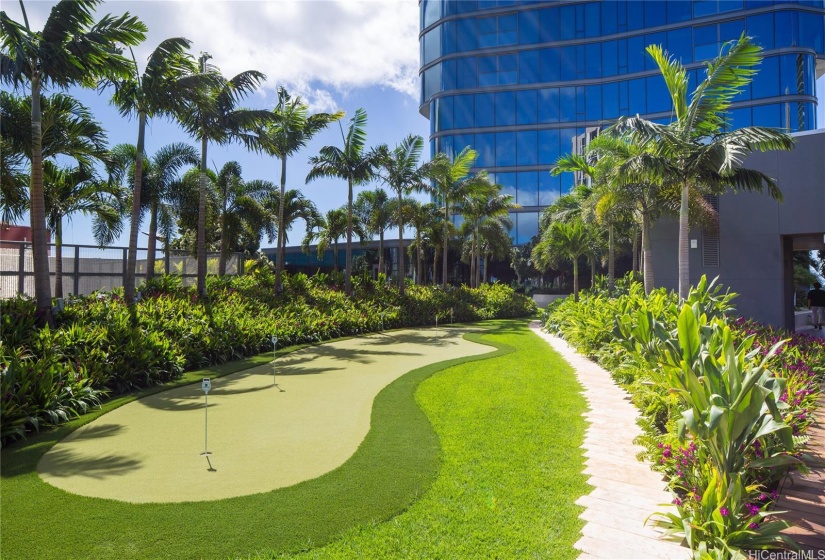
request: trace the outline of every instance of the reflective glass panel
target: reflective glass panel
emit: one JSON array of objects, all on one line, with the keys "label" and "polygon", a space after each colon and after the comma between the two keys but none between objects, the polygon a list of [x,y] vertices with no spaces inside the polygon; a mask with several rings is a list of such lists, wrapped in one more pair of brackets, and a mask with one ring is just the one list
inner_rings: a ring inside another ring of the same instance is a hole
[{"label": "reflective glass panel", "polygon": [[601,71],[603,76],[606,77],[615,76],[618,72],[618,62],[617,58],[618,52],[617,45],[617,41],[608,41],[601,43]]},{"label": "reflective glass panel", "polygon": [[456,62],[457,76],[457,88],[462,89],[474,88],[477,86],[476,69],[476,61],[475,57],[458,58]]},{"label": "reflective glass panel", "polygon": [[691,28],[687,27],[673,30],[667,32],[667,51],[684,65],[692,63]]},{"label": "reflective glass panel", "polygon": [[576,88],[574,87],[559,88],[560,114],[560,122],[572,122],[576,120]]},{"label": "reflective glass panel", "polygon": [[539,42],[539,12],[534,10],[532,11],[524,11],[519,13],[519,44],[531,44]]},{"label": "reflective glass panel", "polygon": [[601,86],[602,90],[602,104],[603,110],[601,118],[606,119],[604,120],[616,119],[620,116],[619,108],[618,89],[618,84],[614,82],[610,83],[606,83]]},{"label": "reflective glass panel", "polygon": [[559,40],[560,36],[559,28],[560,24],[559,12],[559,8],[547,8],[540,10],[540,42],[550,42]]},{"label": "reflective glass panel", "polygon": [[465,95],[459,95],[454,97],[454,120],[455,128],[472,128],[474,125],[474,96],[470,94]]},{"label": "reflective glass panel", "polygon": [[554,165],[560,156],[559,133],[558,129],[550,129],[546,130],[539,130],[537,134],[538,138],[538,163],[541,165]]},{"label": "reflective glass panel", "polygon": [[538,172],[518,172],[517,183],[518,191],[516,201],[520,206],[536,206],[538,203]]},{"label": "reflective glass panel", "polygon": [[560,195],[561,181],[559,176],[552,176],[548,171],[543,171],[538,174],[539,182],[539,197],[538,204],[543,206],[552,204]]},{"label": "reflective glass panel", "polygon": [[515,97],[515,92],[511,91],[499,92],[495,93],[495,122],[496,126],[506,126],[516,124]]},{"label": "reflective glass panel", "polygon": [[560,121],[560,109],[559,102],[560,98],[558,88],[545,88],[538,91],[538,120],[542,123],[555,123]]},{"label": "reflective glass panel", "polygon": [[517,153],[517,164],[521,166],[528,165],[536,165],[538,161],[537,131],[533,130],[521,131],[516,133]]},{"label": "reflective glass panel", "polygon": [[495,166],[495,135],[492,133],[488,133],[484,134],[475,134],[475,145],[474,147],[478,153],[478,157],[476,161],[476,167],[483,168]]},{"label": "reflective glass panel", "polygon": [[515,132],[498,132],[496,135],[496,158],[495,165],[498,167],[508,167],[516,165],[516,136]]},{"label": "reflective glass panel", "polygon": [[540,70],[539,51],[535,50],[531,50],[529,51],[523,51],[519,53],[519,83],[524,84],[529,84],[541,82]]},{"label": "reflective glass panel", "polygon": [[[470,18],[457,20],[456,25],[456,50],[459,52],[463,52],[475,50],[477,48],[475,18]],[[469,4],[469,2],[459,2],[460,5]]]},{"label": "reflective glass panel", "polygon": [[475,127],[487,127],[494,126],[495,122],[495,115],[494,94],[490,93],[484,93],[480,94],[475,94]]},{"label": "reflective glass panel", "polygon": [[540,51],[541,67],[541,80],[544,82],[552,82],[559,81],[560,77],[560,56],[559,49],[551,48],[549,49],[544,49]]},{"label": "reflective glass panel", "polygon": [[532,238],[538,234],[538,213],[536,212],[517,213],[518,222],[517,225],[517,236],[516,241],[518,245],[522,244],[529,243]]},{"label": "reflective glass panel", "polygon": [[538,122],[537,107],[537,90],[522,90],[516,92],[516,124],[533,124]]}]

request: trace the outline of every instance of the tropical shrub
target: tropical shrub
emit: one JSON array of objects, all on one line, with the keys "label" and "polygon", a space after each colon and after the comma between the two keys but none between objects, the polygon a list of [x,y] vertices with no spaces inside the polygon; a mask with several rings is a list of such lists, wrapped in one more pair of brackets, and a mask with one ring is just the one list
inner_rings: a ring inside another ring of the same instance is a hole
[{"label": "tropical shrub", "polygon": [[798,457],[825,372],[825,343],[803,336],[792,336],[747,320],[732,318],[734,295],[703,278],[680,306],[676,295],[659,289],[645,297],[641,284],[631,282],[618,289],[618,297],[608,298],[603,288],[584,292],[578,304],[569,299],[551,306],[546,316],[546,327],[564,337],[581,351],[599,361],[630,393],[643,415],[639,423],[645,433],[636,441],[647,448],[639,455],[667,476],[678,513],[658,516],[655,521],[674,534],[683,535],[698,557],[744,558],[746,549],[793,546],[779,531],[786,525],[766,518],[780,482],[790,468],[804,468]]}]

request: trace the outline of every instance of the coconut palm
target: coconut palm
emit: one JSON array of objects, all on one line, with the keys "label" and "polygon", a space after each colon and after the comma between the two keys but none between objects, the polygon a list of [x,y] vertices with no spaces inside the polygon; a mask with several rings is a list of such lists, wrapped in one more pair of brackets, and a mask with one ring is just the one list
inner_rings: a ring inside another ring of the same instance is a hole
[{"label": "coconut palm", "polygon": [[199,72],[212,74],[211,85],[177,115],[184,129],[201,142],[200,182],[199,193],[197,235],[197,292],[202,297],[206,297],[206,218],[207,192],[207,150],[209,141],[221,144],[238,141],[250,149],[260,149],[259,136],[255,133],[271,115],[270,111],[241,109],[237,107],[239,102],[256,90],[265,79],[265,75],[255,70],[244,71],[230,79],[223,78],[215,67],[206,63],[212,57],[207,53],[202,53],[199,59]]},{"label": "coconut palm", "polygon": [[[165,239],[169,239],[177,213],[173,200],[175,196],[172,189],[178,179],[178,173],[186,165],[197,165],[199,160],[196,149],[184,143],[174,143],[162,147],[149,158],[144,155],[141,165],[140,196],[136,221],[132,222],[139,226],[147,210],[149,214],[149,221],[147,249],[146,280],[153,278],[154,274],[158,233],[159,229]],[[129,144],[118,144],[112,148],[111,156],[113,160],[110,171],[110,180],[122,185],[125,179],[132,186],[138,183],[134,181],[138,150],[136,146]],[[139,195],[133,189],[130,207],[134,218],[134,199]]]},{"label": "coconut palm", "polygon": [[44,180],[44,189],[47,225],[55,237],[55,297],[63,298],[62,275],[62,236],[64,218],[70,221],[73,214],[80,212],[93,218],[92,229],[96,241],[102,246],[113,241],[120,235],[122,228],[120,208],[125,191],[119,187],[101,180],[90,167],[80,166],[70,168],[60,167],[48,160],[43,162]]},{"label": "coconut palm", "polygon": [[[40,101],[41,113],[41,155],[43,160],[66,156],[75,160],[79,166],[92,166],[98,161],[106,161],[108,156],[106,135],[104,130],[85,106],[72,97],[64,94],[56,94],[49,96],[41,95]],[[32,149],[31,100],[27,97],[16,96],[3,90],[0,94],[0,114],[2,141],[2,190],[3,222],[14,222],[21,219],[29,203],[28,190],[29,174]]]},{"label": "coconut palm", "polygon": [[[472,193],[458,204],[458,209],[465,218],[460,231],[469,237],[470,241],[469,248],[469,260],[471,267],[471,286],[478,287],[481,281],[481,225],[484,220],[509,216],[509,212],[520,207],[513,202],[513,196],[499,194],[501,187],[496,184],[490,183],[488,187]],[[482,174],[478,179],[486,178],[486,174]]]},{"label": "coconut palm", "polygon": [[[308,114],[308,106],[298,97],[291,97],[284,87],[278,87],[278,101],[272,112],[271,118],[259,133],[260,146],[263,151],[280,159],[281,168],[280,179],[280,199],[285,199],[287,159],[306,146],[307,142],[317,133],[344,116],[344,112]],[[276,291],[281,291],[281,276],[285,259],[286,228],[285,215],[280,211],[288,209],[278,206],[277,226],[278,236],[277,240],[276,277],[275,283]]]},{"label": "coconut palm", "polygon": [[274,193],[275,187],[272,182],[260,180],[246,181],[242,180],[242,168],[238,162],[230,161],[225,164],[217,174],[216,186],[219,204],[220,252],[217,272],[222,276],[226,274],[226,263],[230,248],[238,250],[240,239],[245,238],[253,244],[260,244],[261,231],[268,230],[269,235],[273,238],[272,217],[264,202]]},{"label": "coconut palm", "polygon": [[[135,274],[138,234],[142,209],[142,189],[145,129],[148,120],[156,116],[173,115],[184,110],[186,104],[208,86],[212,77],[206,73],[199,74],[195,60],[187,51],[191,44],[187,39],[178,37],[164,40],[148,57],[145,69],[141,75],[136,61],[131,75],[124,79],[113,81],[114,91],[112,102],[124,117],[137,117],[138,131],[133,170],[133,194],[126,272],[124,280],[124,296],[127,304],[133,304],[135,295]],[[150,246],[149,257],[153,262],[154,255]],[[153,271],[153,263],[148,269],[150,276]]]},{"label": "coconut palm", "polygon": [[31,146],[30,213],[35,289],[38,324],[52,324],[51,301],[43,178],[41,90],[48,87],[67,88],[71,86],[95,87],[101,78],[117,78],[132,75],[133,63],[119,54],[118,45],[133,46],[144,40],[146,29],[144,24],[127,13],[117,17],[107,15],[95,23],[92,11],[101,0],[62,0],[53,7],[41,31],[33,31],[29,24],[24,3],[20,0],[24,21],[22,25],[8,17],[5,11],[0,11],[0,79],[3,83],[17,87],[29,86],[31,95]]},{"label": "coconut palm", "polygon": [[439,200],[443,206],[443,224],[442,287],[446,289],[447,279],[447,262],[448,244],[450,236],[448,230],[452,206],[475,194],[481,195],[492,192],[491,184],[485,173],[470,175],[469,173],[477,158],[477,152],[467,146],[451,160],[446,154],[439,153],[431,160],[428,172],[435,185],[430,190]]},{"label": "coconut palm", "polygon": [[413,228],[415,233],[414,247],[416,254],[416,284],[420,285],[424,283],[423,264],[423,256],[426,232],[435,227],[441,228],[438,219],[440,215],[438,207],[432,203],[422,203],[419,201],[408,197],[402,204],[405,214],[403,220]]},{"label": "coconut palm", "polygon": [[308,160],[312,168],[306,178],[307,182],[323,177],[332,177],[346,180],[348,189],[346,246],[345,289],[348,294],[352,294],[351,277],[352,262],[351,243],[354,226],[353,213],[353,187],[364,183],[373,178],[382,160],[381,150],[366,150],[366,133],[367,115],[363,108],[358,108],[351,120],[347,133],[341,128],[343,148],[328,146],[322,147],[318,156],[313,156]]},{"label": "coconut palm", "polygon": [[398,194],[396,209],[396,217],[393,224],[399,228],[399,291],[403,296],[405,288],[405,263],[403,243],[403,235],[405,222],[404,215],[404,196],[409,195],[414,191],[419,192],[425,190],[424,179],[428,172],[428,167],[417,165],[425,142],[421,136],[409,135],[392,151],[385,148],[380,174],[384,182]]},{"label": "coconut palm", "polygon": [[591,235],[580,218],[567,222],[555,221],[543,232],[539,242],[533,249],[532,257],[535,264],[541,271],[557,265],[561,260],[571,260],[573,265],[574,282],[573,280],[574,300],[578,301],[579,280],[578,265],[578,259],[587,254],[591,249]]},{"label": "coconut palm", "polygon": [[317,260],[323,260],[325,251],[332,245],[333,249],[334,271],[338,275],[338,242],[343,237],[350,237],[352,233],[357,234],[362,242],[366,239],[367,233],[358,221],[350,222],[351,213],[347,207],[343,207],[330,210],[323,216],[318,216],[307,232],[302,243],[303,250],[308,254],[310,245],[317,240]]},{"label": "coconut palm", "polygon": [[371,191],[364,191],[358,194],[353,209],[359,220],[369,235],[378,235],[379,241],[378,250],[379,254],[378,273],[386,273],[384,266],[384,231],[392,225],[393,216],[388,195],[383,189],[377,188]]},{"label": "coconut palm", "polygon": [[[282,225],[275,224],[275,233],[274,238],[278,236],[277,230],[282,230],[281,238],[284,244],[288,243],[288,233],[298,219],[304,220],[308,232],[313,224],[317,222],[320,216],[314,203],[308,199],[297,189],[290,189],[283,192],[284,205],[281,209],[281,193],[277,191],[271,193],[263,203],[271,215],[276,217]],[[274,239],[270,237],[270,242]]]},{"label": "coconut palm", "polygon": [[[781,194],[774,180],[762,172],[741,167],[743,162],[753,151],[790,150],[795,143],[789,135],[776,129],[761,127],[747,127],[726,132],[726,115],[734,98],[751,82],[761,60],[761,48],[743,34],[737,41],[726,43],[720,55],[708,64],[705,79],[688,95],[688,73],[676,58],[672,57],[658,45],[648,46],[647,51],[659,67],[672,100],[675,119],[666,126],[637,117],[619,119],[616,125],[619,130],[628,130],[634,141],[644,146],[651,146],[652,157],[644,157],[648,169],[652,166],[665,184],[677,185],[680,191],[679,232],[679,296],[686,299],[689,289],[689,203],[691,189],[706,194],[720,194],[729,188],[736,190],[761,191],[765,186],[772,198],[781,199]],[[640,167],[640,160],[627,162],[624,168]]]}]

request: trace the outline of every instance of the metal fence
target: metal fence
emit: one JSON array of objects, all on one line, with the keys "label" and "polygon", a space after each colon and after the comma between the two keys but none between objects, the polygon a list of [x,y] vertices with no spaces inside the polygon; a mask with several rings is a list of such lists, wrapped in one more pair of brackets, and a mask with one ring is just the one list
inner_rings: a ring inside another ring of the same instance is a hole
[{"label": "metal fence", "polygon": [[[92,245],[63,245],[61,250],[63,294],[87,295],[98,290],[109,290],[122,286],[126,268],[128,247],[100,247]],[[0,247],[0,298],[11,298],[18,294],[34,296],[34,272],[31,242],[3,241]],[[156,250],[155,275],[170,274],[180,276],[184,285],[191,285],[196,282],[197,270],[197,260],[185,251]],[[140,247],[137,252],[136,271],[136,281],[139,285],[146,278],[148,250]],[[234,253],[227,258],[226,274],[231,275],[243,274],[244,255],[240,253]],[[49,244],[49,261],[52,294],[55,289],[55,272],[56,250],[55,245]],[[207,253],[207,274],[218,274],[219,253]]]}]

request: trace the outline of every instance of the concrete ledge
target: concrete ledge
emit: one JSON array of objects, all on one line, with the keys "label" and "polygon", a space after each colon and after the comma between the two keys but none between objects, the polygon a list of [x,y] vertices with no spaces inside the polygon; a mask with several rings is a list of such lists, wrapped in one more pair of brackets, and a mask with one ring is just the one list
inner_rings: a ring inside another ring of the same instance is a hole
[{"label": "concrete ledge", "polygon": [[531,296],[538,307],[543,308],[547,307],[549,304],[558,299],[562,299],[566,298],[571,294],[535,294]]}]

